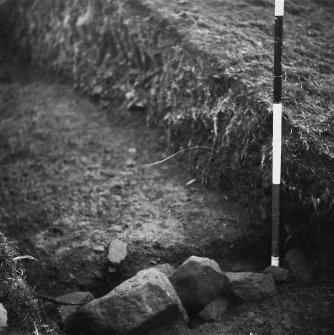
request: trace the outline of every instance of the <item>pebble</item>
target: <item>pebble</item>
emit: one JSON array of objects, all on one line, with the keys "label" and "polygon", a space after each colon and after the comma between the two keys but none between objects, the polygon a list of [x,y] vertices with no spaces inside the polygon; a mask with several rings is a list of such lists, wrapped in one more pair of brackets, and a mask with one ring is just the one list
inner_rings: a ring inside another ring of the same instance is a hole
[{"label": "pebble", "polygon": [[108,257],[109,261],[113,264],[119,264],[123,261],[124,261],[127,255],[127,244],[120,240],[116,239],[110,243],[109,248]]},{"label": "pebble", "polygon": [[133,155],[137,153],[137,149],[135,148],[129,148],[128,151],[128,153],[133,154]]},{"label": "pebble", "polygon": [[135,167],[136,166],[136,162],[132,159],[130,158],[126,160],[126,167],[131,168]]},{"label": "pebble", "polygon": [[106,248],[102,245],[95,245],[92,247],[93,251],[98,252],[103,252],[105,249]]}]

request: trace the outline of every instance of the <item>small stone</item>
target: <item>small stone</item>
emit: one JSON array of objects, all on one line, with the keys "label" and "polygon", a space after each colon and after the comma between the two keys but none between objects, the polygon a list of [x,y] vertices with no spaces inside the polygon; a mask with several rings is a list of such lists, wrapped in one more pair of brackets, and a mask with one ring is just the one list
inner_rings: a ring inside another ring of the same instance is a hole
[{"label": "small stone", "polygon": [[229,291],[237,297],[243,300],[259,300],[276,294],[276,290],[275,283],[272,277],[263,274],[257,273],[245,272],[235,273],[229,272],[224,274],[228,281],[228,287]]},{"label": "small stone", "polygon": [[102,245],[95,245],[92,247],[93,251],[98,252],[99,252],[99,253],[104,251],[105,249],[106,248]]},{"label": "small stone", "polygon": [[124,261],[127,256],[127,244],[124,242],[120,240],[116,239],[110,243],[108,255],[108,260],[113,264],[119,264],[123,261]]},{"label": "small stone", "polygon": [[130,158],[126,160],[126,167],[130,168],[134,168],[136,166],[136,162],[132,159]]},{"label": "small stone", "polygon": [[312,282],[314,277],[314,271],[312,266],[301,249],[289,249],[285,256],[285,260],[289,269],[290,269],[292,277],[306,284],[308,284]]},{"label": "small stone", "polygon": [[156,265],[157,263],[157,261],[155,260],[150,260],[149,263],[153,265]]},{"label": "small stone", "polygon": [[0,332],[4,330],[7,326],[7,311],[4,306],[0,303]]},{"label": "small stone", "polygon": [[203,320],[210,321],[221,321],[223,316],[226,311],[228,306],[228,302],[227,298],[223,297],[221,297],[208,304],[199,314],[199,315]]},{"label": "small stone", "polygon": [[129,148],[128,150],[128,154],[129,153],[133,155],[137,153],[137,149],[135,148]]},{"label": "small stone", "polygon": [[270,276],[273,278],[275,282],[286,282],[290,281],[291,278],[290,273],[289,271],[283,268],[276,266],[268,266],[262,273]]}]

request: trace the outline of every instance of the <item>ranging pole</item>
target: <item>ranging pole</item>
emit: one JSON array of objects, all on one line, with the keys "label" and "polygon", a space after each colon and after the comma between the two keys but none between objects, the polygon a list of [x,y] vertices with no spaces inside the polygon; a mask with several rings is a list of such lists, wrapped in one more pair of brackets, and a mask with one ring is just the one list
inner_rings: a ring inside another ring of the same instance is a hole
[{"label": "ranging pole", "polygon": [[282,115],[282,49],[283,27],[284,4],[284,0],[275,0],[275,35],[274,58],[274,81],[273,104],[273,146],[272,169],[272,247],[271,266],[279,266],[279,235],[280,213],[280,191],[281,169],[281,149]]}]

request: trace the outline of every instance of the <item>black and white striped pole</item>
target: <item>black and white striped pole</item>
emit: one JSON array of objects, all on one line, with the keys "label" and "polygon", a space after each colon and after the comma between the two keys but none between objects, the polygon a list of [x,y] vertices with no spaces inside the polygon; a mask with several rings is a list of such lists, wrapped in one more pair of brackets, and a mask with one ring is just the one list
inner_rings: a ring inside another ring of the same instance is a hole
[{"label": "black and white striped pole", "polygon": [[284,0],[275,0],[275,34],[274,57],[274,81],[273,104],[273,146],[272,169],[272,247],[271,266],[279,266],[279,235],[280,213],[280,191],[281,169],[281,144],[282,122],[282,49],[283,27],[284,4]]}]

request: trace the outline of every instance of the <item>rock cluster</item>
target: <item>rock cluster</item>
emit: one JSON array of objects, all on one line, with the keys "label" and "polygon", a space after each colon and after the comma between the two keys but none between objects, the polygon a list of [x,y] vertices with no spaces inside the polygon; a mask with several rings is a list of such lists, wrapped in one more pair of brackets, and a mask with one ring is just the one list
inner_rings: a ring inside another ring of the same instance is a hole
[{"label": "rock cluster", "polygon": [[96,299],[88,292],[76,292],[57,298],[62,302],[83,303],[83,305],[59,307],[64,325],[64,329],[67,334],[113,334],[117,335],[132,334],[184,334],[188,333],[187,324],[189,320],[188,314],[196,315],[205,321],[221,321],[228,307],[230,301],[234,298],[245,300],[257,300],[269,297],[276,293],[275,282],[273,276],[259,273],[243,272],[239,273],[227,272],[223,273],[219,266],[214,260],[195,256],[191,256],[175,270],[170,264],[164,264],[140,271],[136,275],[122,283],[106,295]]}]

